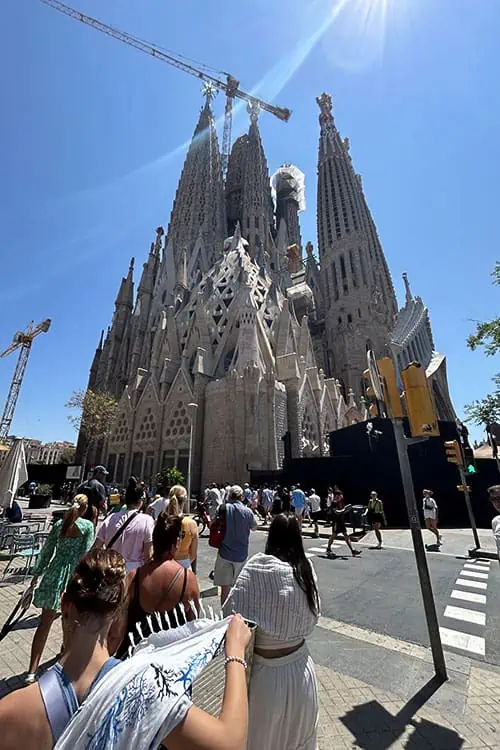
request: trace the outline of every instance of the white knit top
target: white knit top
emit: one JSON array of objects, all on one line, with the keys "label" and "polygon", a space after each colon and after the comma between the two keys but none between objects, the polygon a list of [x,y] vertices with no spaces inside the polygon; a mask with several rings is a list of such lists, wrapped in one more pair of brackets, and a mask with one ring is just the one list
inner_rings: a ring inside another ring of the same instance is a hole
[{"label": "white knit top", "polygon": [[[309,608],[306,595],[295,579],[292,566],[273,556],[258,552],[246,563],[228,597],[223,608],[225,614],[238,613],[248,620],[256,623],[257,627],[255,642],[256,646],[265,649],[285,648],[297,645],[313,631],[318,619]],[[313,566],[311,565],[315,581],[316,577]]]}]

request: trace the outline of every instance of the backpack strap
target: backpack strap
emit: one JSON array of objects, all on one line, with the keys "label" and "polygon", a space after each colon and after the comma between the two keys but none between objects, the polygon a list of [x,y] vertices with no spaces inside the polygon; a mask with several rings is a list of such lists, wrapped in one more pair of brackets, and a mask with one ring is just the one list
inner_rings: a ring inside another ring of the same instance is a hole
[{"label": "backpack strap", "polygon": [[54,669],[50,669],[39,678],[38,685],[55,744],[64,731],[71,719],[72,715],[57,673]]}]

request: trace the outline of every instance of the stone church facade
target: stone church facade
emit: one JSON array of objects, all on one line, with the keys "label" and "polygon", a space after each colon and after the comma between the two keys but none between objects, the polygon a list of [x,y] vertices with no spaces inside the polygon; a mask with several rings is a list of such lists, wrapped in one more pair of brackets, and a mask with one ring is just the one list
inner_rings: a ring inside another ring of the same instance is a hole
[{"label": "stone church facade", "polygon": [[[303,259],[299,214],[305,208],[304,177],[297,167],[286,163],[270,178],[258,125],[258,111],[251,109],[249,131],[233,144],[225,185],[209,92],[187,153],[167,231],[157,229],[135,293],[134,286],[134,259],[120,284],[111,325],[101,338],[91,367],[88,388],[113,394],[119,401],[118,415],[108,441],[93,454],[93,461],[105,461],[115,483],[124,484],[131,473],[148,481],[161,469],[176,465],[190,480],[194,491],[213,481],[245,482],[251,469],[275,470],[281,468],[286,443],[293,457],[328,455],[328,433],[366,417],[359,385],[368,347],[382,357],[390,347],[391,334],[397,322],[397,307],[390,275],[358,177],[353,170],[347,139],[342,141],[334,124],[330,96],[320,96],[320,141],[318,171],[318,225],[319,263],[309,242]],[[84,438],[80,435],[77,453],[83,454]]]}]

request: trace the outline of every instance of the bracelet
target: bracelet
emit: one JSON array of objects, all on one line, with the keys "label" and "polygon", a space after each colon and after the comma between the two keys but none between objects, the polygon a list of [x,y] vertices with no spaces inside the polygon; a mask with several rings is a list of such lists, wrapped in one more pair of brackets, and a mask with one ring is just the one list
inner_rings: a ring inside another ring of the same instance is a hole
[{"label": "bracelet", "polygon": [[244,667],[245,671],[246,669],[247,671],[248,665],[245,659],[239,657],[233,656],[227,656],[224,661],[224,667],[225,667],[230,663],[232,662],[240,664]]}]

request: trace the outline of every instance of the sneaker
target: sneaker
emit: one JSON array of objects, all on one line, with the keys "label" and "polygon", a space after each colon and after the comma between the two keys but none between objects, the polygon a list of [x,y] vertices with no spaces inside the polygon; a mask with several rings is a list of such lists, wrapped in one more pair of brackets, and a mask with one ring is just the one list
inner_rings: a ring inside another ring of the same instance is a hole
[{"label": "sneaker", "polygon": [[382,545],[383,544],[379,544],[374,548],[377,549],[381,549],[383,548]]},{"label": "sneaker", "polygon": [[319,538],[319,533],[315,532],[312,537],[313,538]]},{"label": "sneaker", "polygon": [[29,685],[33,684],[36,680],[36,674],[34,673],[27,673],[27,674],[24,681],[25,685]]},{"label": "sneaker", "polygon": [[327,548],[326,553],[326,554],[329,558],[333,554],[331,548]]},{"label": "sneaker", "polygon": [[442,545],[443,544],[443,540],[441,535],[439,535],[438,540],[438,545]]},{"label": "sneaker", "polygon": [[353,557],[358,556],[362,554],[362,550],[353,550],[352,555]]}]

